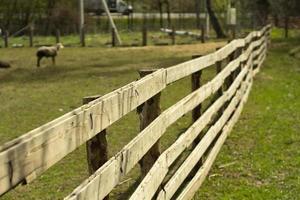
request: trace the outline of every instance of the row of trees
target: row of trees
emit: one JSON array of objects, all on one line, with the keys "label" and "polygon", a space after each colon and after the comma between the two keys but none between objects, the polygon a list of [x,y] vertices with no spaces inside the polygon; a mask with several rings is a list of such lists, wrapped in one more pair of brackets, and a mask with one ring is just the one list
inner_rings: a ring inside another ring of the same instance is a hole
[{"label": "row of trees", "polygon": [[[153,12],[164,13],[168,13],[166,24],[161,16],[160,21],[161,26],[172,27],[172,20],[169,13],[178,12],[195,12],[197,15],[196,27],[200,28],[202,23],[199,16],[201,12],[208,12],[214,29],[217,33],[218,37],[224,37],[223,27],[220,22],[220,13],[226,13],[229,4],[233,4],[238,10],[238,17],[247,17],[251,16],[257,25],[262,25],[267,23],[271,15],[274,20],[275,25],[279,25],[283,19],[286,28],[288,29],[288,26],[290,17],[297,15],[300,8],[300,0],[141,0],[127,0],[128,4],[132,4],[134,6],[135,12]],[[75,30],[78,19],[78,0],[0,0],[0,28],[9,30],[16,26],[21,28],[29,24],[34,21],[43,24],[46,34],[53,29],[53,27],[62,29],[72,24]]]},{"label": "row of trees", "polygon": [[257,20],[258,25],[266,24],[270,17],[272,18],[275,26],[280,26],[284,25],[285,31],[285,37],[288,37],[289,24],[291,17],[299,17],[300,13],[299,14],[300,6],[300,1],[298,0],[255,0],[251,1],[247,0],[240,0],[243,9],[246,9],[250,11]]},{"label": "row of trees", "polygon": [[11,0],[0,0],[0,28],[10,30],[16,28],[20,29],[34,22],[36,22],[43,25],[43,27],[47,32],[54,27],[60,28],[64,28],[70,24],[76,24],[78,19],[77,14],[78,16],[77,7],[77,2],[73,0]]}]

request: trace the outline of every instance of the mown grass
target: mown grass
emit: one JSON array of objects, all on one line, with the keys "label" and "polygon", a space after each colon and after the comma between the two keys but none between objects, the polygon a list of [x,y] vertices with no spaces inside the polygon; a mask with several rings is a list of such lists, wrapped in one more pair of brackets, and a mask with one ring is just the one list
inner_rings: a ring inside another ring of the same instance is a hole
[{"label": "mown grass", "polygon": [[[300,199],[299,195],[300,191],[300,161],[299,157],[300,125],[300,59],[290,57],[288,53],[291,49],[300,44],[299,37],[286,40],[281,39],[280,30],[276,30],[271,34],[274,38],[273,46],[261,71],[255,79],[253,88],[249,99],[241,117],[221,151],[208,178],[205,182],[203,186],[196,195],[194,199],[270,199],[284,199],[288,200]],[[222,168],[224,164],[230,166]]]},{"label": "mown grass", "polygon": [[[225,43],[211,43],[213,44],[177,46],[134,48],[66,48],[61,51],[57,61],[57,66],[51,66],[51,60],[44,60],[41,68],[36,68],[35,48],[9,49],[0,49],[1,60],[9,61],[12,65],[12,69],[0,71],[0,100],[1,104],[0,111],[0,145],[27,132],[81,105],[82,97],[97,94],[105,94],[139,78],[137,70],[143,68],[156,68],[167,67],[190,59],[193,54],[204,54],[210,51],[214,51],[216,47]],[[85,148],[83,145],[32,183],[26,186],[20,186],[5,195],[0,199],[61,199],[67,195],[88,177]],[[139,131],[139,126],[137,114],[133,112],[108,129],[109,155],[113,155],[129,142]],[[170,106],[190,92],[190,79],[188,78],[167,88],[162,94],[162,108],[164,109]],[[164,148],[174,141],[179,133],[191,123],[191,116],[187,115],[168,130],[162,142]],[[124,193],[134,184],[139,175],[139,171],[137,167],[130,175],[128,181],[113,191],[112,198],[125,199]]]}]

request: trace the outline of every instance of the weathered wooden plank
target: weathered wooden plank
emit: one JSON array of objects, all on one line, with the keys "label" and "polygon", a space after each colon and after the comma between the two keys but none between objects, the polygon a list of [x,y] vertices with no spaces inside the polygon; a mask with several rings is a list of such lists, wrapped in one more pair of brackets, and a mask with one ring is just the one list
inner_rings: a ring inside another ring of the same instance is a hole
[{"label": "weathered wooden plank", "polygon": [[[259,31],[253,32],[248,35],[246,39],[241,39],[235,40],[230,43],[216,52],[202,57],[197,59],[192,60],[178,65],[170,68],[167,71],[167,83],[169,84],[189,75],[206,68],[214,64],[215,63],[224,59],[234,51],[238,48],[242,47],[247,43],[249,43],[252,39],[256,37],[260,37],[266,33],[267,27],[266,27]],[[255,47],[260,45],[262,41],[261,40],[255,41]]]},{"label": "weathered wooden plank", "polygon": [[242,100],[238,108],[231,119],[225,127],[224,127],[221,135],[211,151],[203,165],[194,177],[189,183],[186,187],[181,193],[177,199],[178,200],[187,200],[192,199],[194,195],[205,179],[211,167],[227,137],[231,131],[233,127],[237,121],[242,111],[245,102],[248,97],[249,93],[251,89],[251,84],[250,84],[247,91]]},{"label": "weathered wooden plank", "polygon": [[[137,163],[148,151],[157,140],[162,136],[166,129],[169,123],[167,123],[167,116],[170,116],[170,111],[165,111],[135,138],[127,145],[123,149],[113,160],[117,160],[119,162],[113,162],[113,164],[105,166],[107,168],[101,168],[91,177],[80,186],[70,195],[65,199],[72,199],[75,195],[77,199],[100,199],[106,195],[117,185],[118,181],[134,167]],[[96,198],[87,191],[95,191],[99,187],[108,183],[102,181],[104,179],[98,178],[103,176],[104,171],[112,171],[112,169],[119,169],[119,171],[115,171],[115,173],[108,178],[115,184],[109,184],[109,188],[107,185],[105,192],[104,190],[99,193],[97,198]],[[175,111],[182,108],[183,103],[190,99],[185,99],[184,102],[182,101],[171,108]],[[181,117],[178,114],[177,117]]]},{"label": "weathered wooden plank", "polygon": [[[249,68],[245,68],[238,77],[235,81],[231,88],[208,109],[185,133],[181,135],[177,141],[169,148],[164,152],[158,160],[145,178],[133,194],[130,199],[132,200],[137,199],[151,199],[167,174],[168,170],[164,170],[169,168],[178,157],[194,140],[210,121],[210,120],[217,110],[221,108],[224,103],[231,98],[234,94],[247,73],[248,73]],[[204,153],[206,149],[214,138],[212,134],[217,134],[216,128],[213,128],[201,141],[197,146]],[[232,106],[232,105],[225,111],[223,116],[220,120],[224,125],[226,121],[230,116],[238,102],[234,102],[236,103]],[[160,165],[161,159],[167,159],[167,165],[163,168],[159,168],[158,165]],[[164,189],[160,192],[160,196],[166,197],[169,187],[164,187]],[[144,193],[143,190],[147,187],[156,188],[156,190],[152,190],[152,193]],[[158,173],[160,177],[160,180],[150,181],[148,180],[154,179]],[[195,165],[199,159],[193,155],[193,160]],[[177,188],[173,192],[167,199],[171,198],[171,197],[175,192]],[[243,90],[245,90],[244,86],[239,93]],[[193,165],[190,164],[191,170]],[[217,126],[221,126],[220,122]],[[185,177],[181,174],[181,178]],[[153,183],[150,186],[149,182]],[[251,77],[251,74],[248,76]]]},{"label": "weathered wooden plank", "polygon": [[220,61],[224,59],[234,51],[238,48],[239,48],[245,45],[245,43],[243,39],[239,39],[233,41],[227,45],[215,52],[199,58],[191,60],[187,62],[168,68],[167,69],[167,85],[192,74],[196,72],[204,69],[214,64],[218,61]]},{"label": "weathered wooden plank", "polygon": [[[108,161],[108,148],[106,134],[107,136],[107,130],[105,129],[86,142],[87,161],[88,165],[89,174],[91,175],[95,173],[100,167]],[[92,101],[101,97],[100,95],[95,95],[97,96],[92,96],[84,97],[83,100],[83,104],[86,104]],[[103,199],[108,200],[109,200],[109,196],[107,196]]]},{"label": "weathered wooden plank", "polygon": [[258,73],[260,72],[261,66],[263,63],[266,57],[266,53],[263,54],[262,53],[259,59],[256,63],[257,63],[257,67],[256,70],[255,68],[253,72],[254,76]]},{"label": "weathered wooden plank", "polygon": [[215,63],[217,59],[215,53],[210,53],[212,54],[209,54],[200,58],[199,58],[185,62],[169,68],[167,68],[167,84],[169,84],[181,79],[194,73],[201,70],[206,68]]},{"label": "weathered wooden plank", "polygon": [[[114,180],[115,185],[117,182],[123,175],[128,173],[159,139],[163,134],[168,126],[172,124],[185,114],[193,109],[221,87],[226,77],[230,75],[231,71],[235,70],[239,66],[240,62],[245,58],[241,55],[239,58],[233,61],[219,74],[211,81],[199,89],[189,95],[165,111],[135,138],[127,145],[123,149],[118,155],[121,163],[116,163],[115,166],[109,166],[107,167],[117,168],[121,165],[121,172],[115,174],[115,177],[111,175],[110,179]],[[85,182],[78,187],[82,189],[77,189],[69,196],[65,198],[70,200],[70,197],[75,196],[80,199],[88,198],[93,199],[92,197],[88,196],[84,196],[87,190],[93,191],[97,189],[91,189],[99,186],[100,185],[107,184],[98,178],[90,178],[88,184]],[[95,177],[102,176],[104,168],[100,168],[95,174]],[[112,184],[110,188],[102,194],[100,196],[106,195],[112,190],[114,186]]]},{"label": "weathered wooden plank", "polygon": [[[246,84],[244,84],[240,90],[239,90],[226,109],[223,114],[215,124],[209,130],[204,136],[200,142],[184,162],[179,168],[160,192],[157,200],[167,199],[171,199],[180,186],[184,181],[191,171],[196,164],[201,158],[211,143],[213,142],[217,135],[221,130],[225,123],[227,122],[231,115],[235,110],[236,106],[237,106],[246,90]],[[247,81],[249,80],[250,76],[248,76]]]},{"label": "weathered wooden plank", "polygon": [[157,172],[155,173],[151,173],[150,177],[149,174],[143,181],[144,184],[129,198],[132,200],[139,200],[141,199],[146,200],[150,200],[154,197],[153,196],[157,190],[157,183],[161,183],[163,180],[168,171],[168,167],[166,154],[162,154],[155,164],[151,170],[151,171],[155,171]]},{"label": "weathered wooden plank", "polygon": [[[221,108],[224,104],[227,101],[232,97],[239,86],[241,82],[250,68],[250,61],[247,63],[247,67],[244,68],[238,76],[230,88],[225,92],[223,96],[216,101],[200,118],[197,122],[192,125],[185,133],[181,135],[177,141],[163,153],[167,156],[168,167],[170,167],[173,163],[178,157],[191,143],[199,134],[203,129],[210,121],[215,112]],[[153,171],[153,169],[152,169],[148,176],[152,176],[151,174],[159,173],[158,171]],[[139,188],[141,188],[145,187],[145,183],[142,182],[138,189],[136,191],[138,192]],[[157,188],[159,186],[161,182],[155,182]],[[252,75],[250,72],[247,79],[250,79]],[[161,176],[165,176],[167,174],[164,174],[160,173],[160,177]],[[165,189],[162,191],[166,191]]]},{"label": "weathered wooden plank", "polygon": [[[35,178],[50,167],[56,163],[69,153],[107,127],[165,88],[167,83],[171,83],[183,77],[213,64],[217,61],[221,60],[237,48],[237,46],[245,45],[245,40],[234,40],[231,44],[214,53],[207,56],[201,60],[197,59],[196,60],[172,67],[167,70],[161,70],[151,75],[140,80],[127,85],[92,102],[73,111],[12,141],[5,144],[0,147],[0,194],[5,192],[23,180],[27,177]],[[204,91],[210,93],[214,91],[214,87],[218,87],[222,79],[215,79],[219,82],[207,86]],[[260,37],[269,33],[270,26],[263,29],[259,32],[248,37]],[[193,97],[194,101],[199,100],[199,96]],[[191,108],[187,105],[183,112]],[[168,121],[170,124],[175,118]],[[256,45],[260,45],[257,41]],[[234,63],[240,62],[241,60]]]},{"label": "weathered wooden plank", "polygon": [[[197,72],[196,72],[191,75],[191,88],[192,92],[200,88],[201,86],[201,80],[202,72],[201,70]],[[196,122],[201,115],[202,111],[202,104],[200,104],[192,110],[192,122]],[[198,141],[199,142],[201,138],[200,135],[198,138],[194,140],[194,145],[197,145]],[[203,55],[193,55],[192,58],[193,59],[201,57]]]},{"label": "weathered wooden plank", "polygon": [[0,194],[2,194],[28,177],[34,178],[56,163],[79,146],[137,107],[166,87],[166,72],[163,68],[156,72],[140,80],[127,85],[71,112],[39,128],[34,130],[23,136],[2,146],[0,154]]},{"label": "weathered wooden plank", "polygon": [[[167,158],[168,166],[169,168],[176,159],[191,143],[198,135],[201,131],[209,122],[212,117],[216,111],[220,109],[225,102],[231,98],[242,81],[247,73],[248,73],[247,81],[251,78],[252,74],[247,72],[251,67],[252,60],[249,58],[247,63],[241,72],[237,77],[231,87],[226,91],[224,95],[216,101],[216,103],[211,106],[198,121],[194,124],[183,134],[180,137],[173,145],[162,154],[162,160],[166,154]],[[136,199],[136,194],[139,194],[139,196],[146,193],[141,192],[145,187],[149,186],[147,180],[154,176],[158,173],[164,177],[167,172],[164,174],[157,170],[158,161],[146,177],[144,181],[140,185],[135,192],[131,198],[132,199]],[[161,183],[157,181],[150,187],[154,187],[158,188]],[[151,198],[155,194],[153,193],[151,194],[147,193],[147,196],[151,195]],[[150,197],[144,197],[140,199],[146,198]]]},{"label": "weathered wooden plank", "polygon": [[249,33],[245,39],[245,43],[248,44],[253,40],[254,34],[252,31],[251,33]]},{"label": "weathered wooden plank", "polygon": [[262,44],[260,48],[254,52],[254,57],[256,58],[254,62],[255,65],[259,65],[260,64],[262,59],[266,53],[266,44]]},{"label": "weathered wooden plank", "polygon": [[[140,122],[140,132],[144,129],[153,121],[160,115],[161,111],[160,105],[160,101],[161,93],[158,93],[143,104],[137,108],[137,113],[139,114]],[[142,176],[143,178],[148,172],[152,166],[160,155],[160,143],[158,140],[151,148],[143,157],[139,162],[141,168]],[[141,77],[143,77],[156,71],[156,69],[142,69],[144,70],[139,70],[139,73]]]}]

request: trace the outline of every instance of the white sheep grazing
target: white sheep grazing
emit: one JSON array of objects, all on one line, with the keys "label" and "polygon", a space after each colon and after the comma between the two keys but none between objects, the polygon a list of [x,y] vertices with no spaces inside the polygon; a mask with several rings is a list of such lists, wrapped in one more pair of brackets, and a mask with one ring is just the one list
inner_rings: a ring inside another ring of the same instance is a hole
[{"label": "white sheep grazing", "polygon": [[52,59],[53,65],[55,65],[55,58],[58,54],[58,51],[63,48],[65,47],[60,43],[56,44],[55,46],[49,47],[44,46],[39,48],[37,51],[36,55],[37,57],[37,67],[40,67],[40,62],[43,57],[48,57],[46,58],[51,57]]}]

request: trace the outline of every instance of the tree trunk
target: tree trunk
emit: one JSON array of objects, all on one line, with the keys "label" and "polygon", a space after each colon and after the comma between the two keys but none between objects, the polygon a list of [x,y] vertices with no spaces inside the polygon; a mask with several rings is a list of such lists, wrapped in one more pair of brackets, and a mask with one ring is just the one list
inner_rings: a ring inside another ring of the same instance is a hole
[{"label": "tree trunk", "polygon": [[53,10],[56,4],[56,0],[48,0],[47,4],[47,8],[46,13],[47,17],[45,29],[45,34],[48,35],[50,31],[52,22],[50,21],[52,21],[51,17],[52,19]]},{"label": "tree trunk", "polygon": [[196,19],[196,23],[197,29],[200,29],[201,27],[200,12],[200,0],[195,0],[195,7]]},{"label": "tree trunk", "polygon": [[11,22],[13,19],[14,15],[14,11],[15,11],[17,6],[18,0],[15,0],[11,5],[11,7],[9,3],[7,6],[6,19],[5,25],[5,29],[8,30],[10,29]]},{"label": "tree trunk", "polygon": [[163,28],[164,27],[163,20],[163,5],[162,0],[158,0],[158,4],[160,16],[160,27]]},{"label": "tree trunk", "polygon": [[166,0],[165,2],[167,11],[167,15],[168,27],[170,28],[172,26],[171,19],[171,13],[169,12],[171,12],[169,0]]},{"label": "tree trunk", "polygon": [[208,13],[209,14],[210,20],[215,31],[217,35],[217,38],[226,38],[226,36],[223,30],[222,29],[217,17],[216,16],[212,8],[211,1],[212,0],[206,0],[206,4]]},{"label": "tree trunk", "polygon": [[277,14],[276,14],[273,16],[275,28],[276,27],[280,26],[279,25],[279,18]]}]

